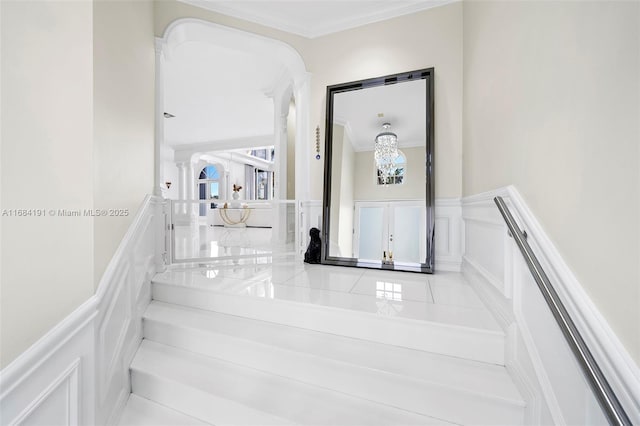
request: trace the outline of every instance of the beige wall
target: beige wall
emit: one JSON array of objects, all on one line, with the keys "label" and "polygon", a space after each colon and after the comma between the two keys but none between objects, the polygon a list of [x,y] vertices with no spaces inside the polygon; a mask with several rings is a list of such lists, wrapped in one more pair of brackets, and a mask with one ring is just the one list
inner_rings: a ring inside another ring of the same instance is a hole
[{"label": "beige wall", "polygon": [[[148,36],[153,12],[155,34],[160,36],[171,21],[181,17],[198,17],[281,40],[298,49],[312,75],[310,128],[320,125],[324,140],[324,106],[326,85],[421,68],[435,66],[436,118],[436,197],[469,195],[514,183],[519,189],[595,303],[636,360],[640,363],[640,223],[640,167],[639,2],[469,2],[453,4],[311,40],[168,0],[149,4],[145,2],[1,2],[2,101],[1,200],[3,209],[119,207],[134,208],[151,188],[153,83],[153,40]],[[103,223],[88,217],[2,218],[0,368],[8,363],[93,293],[93,287],[119,239],[108,235],[109,230],[122,235],[129,219]],[[312,199],[322,197],[322,161],[310,160]],[[126,145],[128,157],[113,154]]]},{"label": "beige wall", "polygon": [[343,126],[339,125],[333,125],[333,133],[332,138],[333,144],[331,184],[331,208],[330,246],[329,251],[331,256],[346,257],[352,257],[353,251],[353,229],[354,213],[355,153],[348,135]]},{"label": "beige wall", "polygon": [[426,180],[425,157],[425,147],[402,148],[401,151],[405,154],[407,161],[407,165],[405,169],[405,177],[402,184],[396,185],[378,185],[376,178],[376,169],[374,163],[374,155],[373,151],[360,152],[356,153],[355,163],[357,172],[355,176],[355,189],[354,198],[359,201],[394,200],[408,200],[425,199],[426,195],[425,184]]},{"label": "beige wall", "polygon": [[154,96],[155,52],[153,33],[153,2],[144,0],[128,1],[107,1],[101,0],[94,3],[94,81],[93,85],[94,93],[94,205],[96,209],[129,209],[129,215],[124,217],[100,217],[95,219],[94,232],[94,280],[97,285],[127,229],[146,194],[153,192],[154,163]]},{"label": "beige wall", "polygon": [[287,168],[286,189],[287,199],[291,200],[295,200],[295,167],[296,123],[295,101],[292,97],[287,118]]},{"label": "beige wall", "polygon": [[0,368],[5,366],[93,293],[93,220],[89,217],[54,217],[48,210],[92,208],[93,204],[92,171],[93,158],[92,91],[92,2],[23,2],[1,1],[2,100],[2,165],[2,209],[44,209],[47,217],[2,217],[2,266],[0,307],[1,313]]},{"label": "beige wall", "polygon": [[[324,126],[326,86],[346,82],[395,73],[431,67],[435,68],[435,175],[436,197],[457,197],[461,195],[462,175],[461,161],[462,149],[462,3],[455,3],[421,12],[313,39],[308,50],[301,52],[308,69],[312,74],[312,96],[311,124]],[[318,197],[322,192],[322,182],[320,178],[312,178],[311,197]],[[321,161],[311,162],[312,175],[321,177],[323,172]]]},{"label": "beige wall", "polygon": [[640,93],[640,2],[464,2],[464,195],[470,195],[511,184],[517,187],[587,292],[636,361],[640,363],[640,258],[639,239],[640,159],[639,151]]},{"label": "beige wall", "polygon": [[[152,190],[153,170],[154,51],[153,28],[153,3],[141,1],[108,2],[2,1],[0,5],[2,20],[2,209],[45,209],[46,217],[2,218],[0,368],[5,366],[93,294],[95,286],[145,195]],[[130,215],[124,218],[54,217],[49,214],[50,209],[83,210],[94,208],[121,208],[130,210]]]},{"label": "beige wall", "polygon": [[330,222],[331,226],[329,232],[330,247],[328,252],[332,256],[342,256],[339,245],[340,223],[340,200],[343,183],[342,168],[343,170],[343,156],[342,156],[344,137],[344,127],[339,125],[334,125],[332,132],[333,143],[332,148],[338,155],[332,155],[331,164],[331,170],[336,172],[332,174],[330,206],[337,206],[330,211]]},{"label": "beige wall", "polygon": [[[343,127],[342,135],[341,151],[340,153],[342,160],[340,175],[340,182],[339,189],[340,197],[338,206],[332,204],[332,207],[339,207],[339,224],[331,224],[334,226],[339,225],[339,230],[338,242],[340,249],[341,257],[353,257],[353,236],[354,206],[355,174],[357,170],[355,163],[355,153],[353,149],[352,142],[349,137],[348,132],[345,132]],[[341,127],[343,126],[334,126],[334,136],[335,134],[335,127]]]},{"label": "beige wall", "polygon": [[[202,19],[277,39],[289,44],[300,53],[311,76],[311,102],[310,133],[319,125],[321,130],[321,153],[324,153],[326,86],[356,80],[435,66],[435,181],[437,197],[456,197],[461,195],[462,181],[461,159],[462,143],[462,3],[456,3],[314,39],[308,39],[258,25],[173,1],[168,0],[156,3],[155,35],[162,36],[168,24],[177,19],[189,17]],[[322,199],[323,171],[323,162],[313,159],[313,154],[309,160],[311,199]],[[314,134],[309,134],[308,144],[312,145]]]}]

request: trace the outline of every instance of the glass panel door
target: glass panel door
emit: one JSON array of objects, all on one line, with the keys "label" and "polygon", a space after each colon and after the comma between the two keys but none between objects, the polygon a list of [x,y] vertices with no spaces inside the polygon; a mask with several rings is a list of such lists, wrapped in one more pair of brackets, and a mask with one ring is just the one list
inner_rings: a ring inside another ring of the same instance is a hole
[{"label": "glass panel door", "polygon": [[[380,261],[383,257],[383,252],[387,250],[387,215],[385,206],[361,206],[358,210],[356,229],[356,236],[358,251],[355,255],[358,259]],[[341,255],[349,257],[346,253]]]},{"label": "glass panel door", "polygon": [[391,218],[391,226],[389,232],[389,249],[393,254],[393,260],[397,262],[404,262],[419,263],[425,261],[425,250],[424,245],[423,230],[425,222],[422,213],[424,206],[396,205],[392,203],[390,206]]}]

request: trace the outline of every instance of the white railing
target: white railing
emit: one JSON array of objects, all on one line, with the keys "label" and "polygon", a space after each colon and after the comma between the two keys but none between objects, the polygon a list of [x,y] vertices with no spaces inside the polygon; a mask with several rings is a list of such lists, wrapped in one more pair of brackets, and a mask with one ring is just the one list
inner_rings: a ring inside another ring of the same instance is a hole
[{"label": "white railing", "polygon": [[293,255],[298,245],[296,229],[299,225],[295,201],[289,200],[248,201],[244,200],[170,200],[169,263],[199,263],[219,260],[278,255]]}]

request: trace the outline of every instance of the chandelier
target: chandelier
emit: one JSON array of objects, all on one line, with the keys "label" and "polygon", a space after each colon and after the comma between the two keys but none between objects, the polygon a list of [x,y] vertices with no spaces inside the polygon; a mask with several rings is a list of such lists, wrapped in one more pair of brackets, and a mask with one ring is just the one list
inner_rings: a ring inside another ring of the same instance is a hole
[{"label": "chandelier", "polygon": [[397,135],[389,130],[390,126],[390,123],[384,123],[382,132],[377,135],[375,139],[375,147],[374,154],[376,165],[384,182],[386,182],[388,178],[394,175],[396,170],[396,163],[395,161],[398,156]]}]

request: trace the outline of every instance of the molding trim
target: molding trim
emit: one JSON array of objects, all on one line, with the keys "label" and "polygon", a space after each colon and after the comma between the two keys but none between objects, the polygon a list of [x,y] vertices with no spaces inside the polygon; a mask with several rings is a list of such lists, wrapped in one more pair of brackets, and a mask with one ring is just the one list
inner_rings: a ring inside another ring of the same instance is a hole
[{"label": "molding trim", "polygon": [[506,188],[511,203],[518,216],[520,225],[528,230],[529,241],[563,301],[567,309],[610,384],[633,422],[640,425],[640,369],[633,360],[606,320],[589,297],[546,233],[514,186],[510,186]]},{"label": "molding trim", "polygon": [[495,278],[476,262],[465,255],[463,258],[462,272],[467,277],[469,282],[483,302],[487,305],[499,324],[503,330],[507,331],[515,321],[515,318],[508,300],[499,292],[498,288],[494,283]]},{"label": "molding trim", "polygon": [[60,374],[31,404],[22,411],[19,416],[10,423],[13,424],[21,424],[33,413],[57,390],[67,381],[69,385],[67,392],[67,414],[66,423],[70,425],[80,424],[80,408],[78,395],[80,386],[79,380],[80,358],[76,358],[67,369]]},{"label": "molding trim", "polygon": [[[463,218],[467,227],[485,230],[474,234],[467,229],[466,239],[467,249],[463,262],[463,272],[496,316],[501,325],[508,333],[507,366],[525,396],[532,399],[527,402],[540,405],[528,412],[527,417],[533,423],[546,420],[561,424],[579,417],[592,415],[560,403],[560,398],[567,399],[566,392],[558,388],[558,381],[552,380],[553,370],[549,364],[550,342],[560,342],[561,334],[555,322],[547,322],[552,330],[541,334],[540,324],[532,320],[532,309],[539,308],[551,317],[540,295],[540,301],[533,301],[530,295],[539,293],[525,264],[511,238],[507,237],[506,225],[499,226],[500,216],[492,198],[499,195],[505,199],[520,227],[527,230],[529,242],[595,358],[634,423],[640,423],[640,370],[578,281],[515,187],[510,186],[467,197],[462,200]],[[576,377],[583,375],[571,355],[557,352],[557,363],[573,371]],[[480,261],[483,249],[502,254],[500,262],[487,264]],[[490,241],[469,241],[490,235]],[[581,404],[595,404],[598,412],[597,404],[595,400]],[[499,272],[503,277],[494,276]],[[570,353],[568,346],[564,352]]]},{"label": "molding trim", "polygon": [[164,249],[164,240],[155,234],[163,230],[164,216],[163,202],[159,197],[147,196],[138,211],[102,277],[96,293],[65,318],[0,372],[1,391],[0,398],[0,410],[13,424],[28,420],[35,415],[40,423],[44,419],[51,424],[116,424],[130,392],[128,369],[142,336],[142,315],[151,295],[150,283]]},{"label": "molding trim", "polygon": [[256,23],[263,26],[294,34],[311,39],[330,34],[414,13],[455,2],[459,0],[438,0],[411,2],[407,4],[402,3],[397,5],[388,4],[383,8],[379,8],[355,15],[348,16],[335,19],[331,22],[315,22],[311,24],[306,20],[296,23],[284,16],[270,15],[252,12],[247,8],[231,2],[216,2],[200,0],[178,0],[183,3],[247,21]]},{"label": "molding trim", "polygon": [[75,336],[93,322],[96,315],[97,298],[92,296],[42,337],[0,372],[0,381],[2,385],[1,401],[11,393],[27,379]]},{"label": "molding trim", "polygon": [[434,204],[435,210],[435,271],[449,271],[460,272],[462,265],[463,239],[463,226],[461,200],[458,196],[448,198],[436,198]]}]

